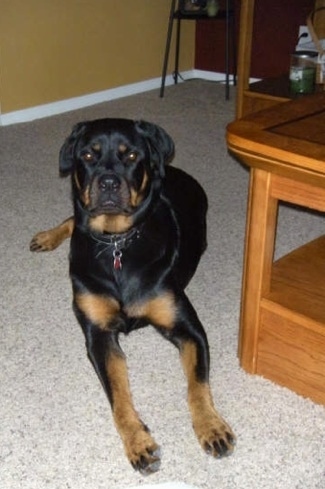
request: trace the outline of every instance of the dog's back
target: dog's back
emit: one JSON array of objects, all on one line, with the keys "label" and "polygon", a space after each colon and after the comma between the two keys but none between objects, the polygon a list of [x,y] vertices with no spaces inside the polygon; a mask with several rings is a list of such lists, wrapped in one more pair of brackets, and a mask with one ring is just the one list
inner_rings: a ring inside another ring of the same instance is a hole
[{"label": "dog's back", "polygon": [[166,168],[166,183],[165,181],[166,194],[171,203],[179,224],[180,234],[178,273],[184,287],[186,286],[194,274],[200,259],[207,246],[206,229],[206,216],[208,207],[208,203],[206,195],[200,184],[192,177],[180,169],[170,166]]}]

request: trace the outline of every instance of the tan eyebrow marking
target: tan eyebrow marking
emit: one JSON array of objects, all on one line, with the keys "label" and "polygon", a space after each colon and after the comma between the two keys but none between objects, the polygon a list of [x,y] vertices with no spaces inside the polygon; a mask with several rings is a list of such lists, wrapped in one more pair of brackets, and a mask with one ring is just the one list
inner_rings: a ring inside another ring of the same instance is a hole
[{"label": "tan eyebrow marking", "polygon": [[92,145],[92,149],[97,152],[98,152],[101,150],[101,146],[100,143],[95,143]]}]

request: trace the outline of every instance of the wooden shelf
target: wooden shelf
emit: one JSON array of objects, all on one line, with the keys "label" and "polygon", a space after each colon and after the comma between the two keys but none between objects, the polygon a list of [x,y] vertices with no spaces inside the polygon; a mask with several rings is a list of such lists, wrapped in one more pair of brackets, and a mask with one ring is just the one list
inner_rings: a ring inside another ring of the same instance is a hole
[{"label": "wooden shelf", "polygon": [[324,277],[325,263],[325,235],[297,249],[274,263],[272,268],[270,292],[265,294],[261,300],[260,311],[260,325],[258,336],[256,358],[256,373],[266,377],[283,386],[288,387],[301,395],[309,397],[315,401],[324,404],[325,400],[325,285]]},{"label": "wooden shelf", "polygon": [[[290,85],[289,74],[284,74],[278,77],[272,78],[268,78],[255,82],[249,84],[249,88],[245,91],[244,96],[253,98],[255,97],[266,98],[273,101],[283,102],[294,99],[304,97],[304,94],[292,94],[290,89]],[[322,91],[323,87],[319,85],[315,85],[315,93]]]},{"label": "wooden shelf", "polygon": [[317,322],[321,323],[325,334],[325,282],[324,278],[325,264],[325,235],[315,240],[292,252],[274,263],[272,271],[271,282],[271,289],[270,293],[266,295],[267,299],[301,315],[312,319]]},{"label": "wooden shelf", "polygon": [[288,75],[284,75],[278,78],[266,79],[249,84],[248,88],[242,90],[240,100],[241,100],[240,107],[240,111],[236,114],[239,116],[245,115],[265,109],[279,103],[285,102],[293,98],[290,92]]},{"label": "wooden shelf", "polygon": [[249,84],[249,90],[255,93],[259,94],[263,94],[267,95],[271,97],[275,97],[280,98],[286,100],[293,98],[292,94],[290,92],[289,74],[285,74],[275,78],[270,78],[264,79],[260,81]]},{"label": "wooden shelf", "polygon": [[193,20],[225,20],[228,16],[232,16],[234,15],[234,11],[233,9],[229,9],[229,11],[223,9],[219,9],[216,16],[211,17],[206,14],[208,13],[197,13],[188,11],[188,12],[183,11],[179,10],[176,10],[173,15],[174,19]]}]

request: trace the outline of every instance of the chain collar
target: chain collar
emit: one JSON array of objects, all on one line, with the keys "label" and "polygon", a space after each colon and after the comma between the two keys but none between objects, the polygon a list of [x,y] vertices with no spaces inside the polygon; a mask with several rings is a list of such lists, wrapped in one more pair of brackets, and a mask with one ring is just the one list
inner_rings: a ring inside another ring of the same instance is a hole
[{"label": "chain collar", "polygon": [[104,251],[110,251],[112,255],[113,261],[113,268],[116,270],[122,270],[122,251],[130,246],[132,242],[140,237],[140,230],[137,228],[132,228],[131,230],[125,233],[115,234],[106,234],[96,235],[90,232],[90,236],[100,245],[104,245],[104,247],[101,247],[96,255],[97,259]]}]

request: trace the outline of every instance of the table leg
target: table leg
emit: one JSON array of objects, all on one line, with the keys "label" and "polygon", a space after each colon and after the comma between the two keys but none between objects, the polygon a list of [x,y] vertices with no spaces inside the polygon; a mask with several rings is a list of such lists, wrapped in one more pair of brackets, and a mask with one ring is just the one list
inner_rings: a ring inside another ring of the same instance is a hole
[{"label": "table leg", "polygon": [[278,200],[271,196],[271,173],[255,168],[251,168],[250,179],[250,190],[248,200],[244,267],[242,287],[241,313],[239,343],[239,355],[241,366],[250,373],[256,373],[257,348],[260,320],[260,304],[262,296],[269,291],[270,287],[276,232],[278,208]]}]

